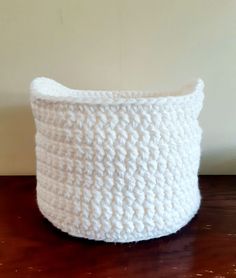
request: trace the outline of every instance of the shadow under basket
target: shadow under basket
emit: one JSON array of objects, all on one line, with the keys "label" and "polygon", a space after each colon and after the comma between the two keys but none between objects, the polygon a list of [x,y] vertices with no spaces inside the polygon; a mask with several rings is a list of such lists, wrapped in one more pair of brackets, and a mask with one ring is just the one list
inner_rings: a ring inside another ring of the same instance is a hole
[{"label": "shadow under basket", "polygon": [[68,88],[48,78],[41,77],[33,80],[31,84],[31,104],[36,126],[37,188],[37,200],[40,211],[56,227],[73,236],[110,242],[129,242],[161,237],[175,232],[188,223],[198,210],[201,200],[198,184],[198,173],[201,151],[200,147],[202,131],[198,122],[198,117],[202,107],[204,96],[203,92],[204,82],[200,79],[174,92],[108,91],[76,90]]}]

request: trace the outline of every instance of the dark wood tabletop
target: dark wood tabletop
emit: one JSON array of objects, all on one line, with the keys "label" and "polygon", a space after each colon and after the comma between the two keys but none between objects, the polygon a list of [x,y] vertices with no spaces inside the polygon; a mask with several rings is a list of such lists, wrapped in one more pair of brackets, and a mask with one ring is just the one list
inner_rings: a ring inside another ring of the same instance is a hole
[{"label": "dark wood tabletop", "polygon": [[185,227],[175,234],[163,238],[135,243],[117,244],[97,242],[84,239],[74,238],[54,228],[40,213],[36,205],[35,176],[1,176],[0,181],[0,277],[102,277],[106,278],[119,277],[211,277],[219,278],[236,277],[236,176],[200,176],[200,186],[202,194],[202,204],[198,215]]}]

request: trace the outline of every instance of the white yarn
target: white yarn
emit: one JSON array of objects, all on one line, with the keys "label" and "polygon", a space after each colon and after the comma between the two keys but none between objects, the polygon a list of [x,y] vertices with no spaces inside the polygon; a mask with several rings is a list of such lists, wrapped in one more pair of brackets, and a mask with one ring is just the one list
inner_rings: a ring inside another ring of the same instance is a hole
[{"label": "white yarn", "polygon": [[188,223],[198,210],[200,203],[200,194],[198,186],[198,171],[200,159],[200,153],[201,129],[198,123],[198,118],[204,97],[203,92],[204,85],[201,79],[177,92],[173,92],[168,94],[155,92],[117,91],[83,91],[69,89],[52,80],[43,77],[34,79],[31,84],[31,103],[37,129],[36,138],[37,173],[37,200],[39,208],[43,215],[58,228],[74,236],[111,242],[127,242],[143,240],[164,236],[175,232]]}]

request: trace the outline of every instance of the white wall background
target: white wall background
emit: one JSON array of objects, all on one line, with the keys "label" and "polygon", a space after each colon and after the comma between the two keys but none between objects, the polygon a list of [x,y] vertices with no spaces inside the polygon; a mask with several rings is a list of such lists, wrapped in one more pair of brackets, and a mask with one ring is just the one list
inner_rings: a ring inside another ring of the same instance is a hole
[{"label": "white wall background", "polygon": [[34,125],[29,104],[29,83],[35,76],[46,76],[57,80],[68,86],[86,89],[173,89],[197,77],[202,77],[206,84],[205,106],[200,118],[204,133],[202,144],[202,160],[200,172],[204,174],[236,174],[236,114],[235,110],[236,96],[236,0],[98,0],[0,0],[0,174],[35,174],[34,139]]}]

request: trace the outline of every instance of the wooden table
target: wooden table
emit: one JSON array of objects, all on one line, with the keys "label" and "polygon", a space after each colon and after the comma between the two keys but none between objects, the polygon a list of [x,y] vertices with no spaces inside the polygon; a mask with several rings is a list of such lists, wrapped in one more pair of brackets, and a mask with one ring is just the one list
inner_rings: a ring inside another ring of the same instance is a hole
[{"label": "wooden table", "polygon": [[230,277],[236,277],[236,176],[200,176],[200,185],[203,197],[201,209],[196,217],[185,227],[175,234],[164,238],[129,244],[115,244],[98,242],[74,238],[54,228],[40,213],[36,204],[35,188],[36,182],[33,176],[14,176],[10,177],[0,177],[0,277],[105,277],[140,277],[144,278],[151,277],[213,277],[217,278]]}]

